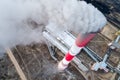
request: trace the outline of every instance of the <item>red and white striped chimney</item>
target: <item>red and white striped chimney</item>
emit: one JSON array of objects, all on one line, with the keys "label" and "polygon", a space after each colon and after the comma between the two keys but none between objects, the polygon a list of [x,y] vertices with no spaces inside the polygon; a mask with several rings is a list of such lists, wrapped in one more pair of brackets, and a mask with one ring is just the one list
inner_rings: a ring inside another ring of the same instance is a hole
[{"label": "red and white striped chimney", "polygon": [[83,47],[87,45],[87,43],[97,34],[93,33],[88,33],[90,34],[79,34],[76,40],[75,41],[75,42],[70,49],[66,54],[64,58],[58,63],[58,69],[61,70],[65,70],[63,69],[67,68],[68,65],[72,60],[75,56],[76,55],[80,52]]}]

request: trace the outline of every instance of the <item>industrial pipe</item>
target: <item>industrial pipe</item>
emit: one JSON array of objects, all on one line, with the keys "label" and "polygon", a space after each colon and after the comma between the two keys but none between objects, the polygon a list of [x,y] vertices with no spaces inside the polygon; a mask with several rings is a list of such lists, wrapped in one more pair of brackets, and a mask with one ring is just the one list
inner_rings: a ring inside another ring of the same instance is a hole
[{"label": "industrial pipe", "polygon": [[72,60],[81,50],[81,49],[87,45],[87,43],[89,43],[92,38],[97,34],[95,33],[91,33],[87,34],[79,34],[75,41],[75,42],[70,49],[66,54],[64,58],[58,63],[58,69],[61,70],[62,70],[66,69],[68,65]]}]

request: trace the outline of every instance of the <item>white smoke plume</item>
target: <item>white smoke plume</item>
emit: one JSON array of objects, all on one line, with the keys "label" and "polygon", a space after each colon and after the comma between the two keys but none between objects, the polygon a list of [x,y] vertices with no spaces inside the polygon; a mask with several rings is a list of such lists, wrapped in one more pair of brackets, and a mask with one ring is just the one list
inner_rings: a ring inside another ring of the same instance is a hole
[{"label": "white smoke plume", "polygon": [[96,8],[91,4],[87,4],[86,2],[82,1],[70,0],[72,1],[68,1],[64,6],[64,10],[63,8],[64,15],[67,20],[67,25],[69,29],[74,31],[78,33],[80,32],[82,33],[86,33],[95,32],[99,30],[103,27],[104,27],[107,22],[107,21],[104,15]]},{"label": "white smoke plume", "polygon": [[9,47],[13,47],[17,45],[22,44],[26,45],[35,42],[39,42],[43,41],[42,32],[42,31],[45,27],[51,23],[53,23],[55,24],[57,28],[62,28],[66,30],[75,31],[73,32],[80,33],[78,32],[84,33],[95,32],[102,28],[106,23],[107,22],[103,14],[90,4],[87,4],[87,3],[83,1],[71,0],[0,0],[0,51],[4,51],[4,48]]},{"label": "white smoke plume", "polygon": [[23,45],[29,44],[33,42],[40,42],[42,38],[41,35],[42,37],[41,31],[42,33],[42,28],[47,21],[43,21],[46,19],[42,18],[46,15],[42,12],[41,4],[36,1],[34,1],[28,0],[30,1],[20,0],[0,0],[0,52],[5,51],[4,48],[9,47],[10,47],[10,48],[15,46],[19,44],[25,44]]}]

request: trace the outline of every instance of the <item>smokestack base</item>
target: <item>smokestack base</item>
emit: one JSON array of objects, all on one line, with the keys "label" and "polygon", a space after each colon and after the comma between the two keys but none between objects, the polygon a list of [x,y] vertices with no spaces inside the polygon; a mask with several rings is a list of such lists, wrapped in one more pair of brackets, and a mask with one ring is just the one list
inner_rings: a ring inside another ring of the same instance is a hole
[{"label": "smokestack base", "polygon": [[68,66],[69,65],[66,65],[62,62],[64,61],[60,61],[58,64],[58,70],[61,71],[65,70]]}]

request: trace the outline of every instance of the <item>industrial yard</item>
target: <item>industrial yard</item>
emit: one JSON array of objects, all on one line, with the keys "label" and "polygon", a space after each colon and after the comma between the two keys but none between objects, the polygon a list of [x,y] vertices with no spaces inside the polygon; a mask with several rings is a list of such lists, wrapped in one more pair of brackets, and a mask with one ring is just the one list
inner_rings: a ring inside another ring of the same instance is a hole
[{"label": "industrial yard", "polygon": [[[22,70],[24,74],[27,79],[28,80],[85,80],[84,76],[82,75],[73,62],[72,62],[66,70],[62,72],[60,72],[57,70],[57,66],[58,62],[53,59],[50,55],[48,48],[46,45],[47,44],[30,44],[32,45],[22,46],[16,46],[16,47],[12,49],[13,55],[14,55]],[[85,75],[86,76],[88,76],[88,80],[117,80],[118,76],[116,73],[110,72],[107,73],[103,71],[94,71],[90,70],[91,66],[94,62],[84,51],[83,51],[76,56],[86,65],[89,70]],[[21,80],[13,64],[7,55],[5,55],[4,58],[0,61],[2,65],[0,67],[2,68],[0,68],[2,72],[1,74],[0,72],[1,76],[1,80]],[[110,36],[106,37],[106,36],[101,33],[102,34],[97,34],[97,35],[87,46],[89,47],[101,56],[101,57],[104,56],[105,50],[106,52],[107,44],[112,40],[108,39],[112,37]],[[110,58],[109,61],[113,66],[117,66],[119,62],[120,58],[119,50],[118,50],[114,52]],[[58,49],[57,48],[55,56],[58,60],[59,61],[62,59],[63,55],[63,53]]]}]

